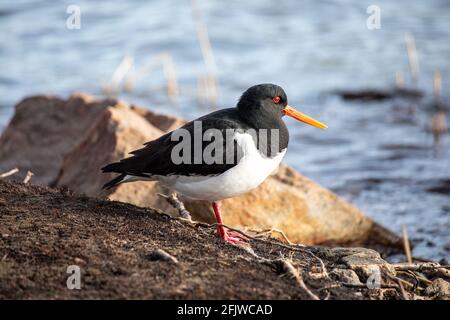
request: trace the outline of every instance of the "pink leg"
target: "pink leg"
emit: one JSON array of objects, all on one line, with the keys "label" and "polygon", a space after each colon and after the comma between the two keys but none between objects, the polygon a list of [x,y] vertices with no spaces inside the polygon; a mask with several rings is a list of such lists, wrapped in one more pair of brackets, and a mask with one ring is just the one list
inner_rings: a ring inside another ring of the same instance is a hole
[{"label": "pink leg", "polygon": [[[242,245],[244,246],[249,245],[244,241],[248,239],[247,238],[239,233],[228,230],[227,230],[222,226],[218,226],[217,229],[218,232],[221,237],[225,242],[233,244]],[[220,212],[220,202],[212,202],[212,204],[215,215],[216,220],[218,224],[223,224],[223,223]]]}]

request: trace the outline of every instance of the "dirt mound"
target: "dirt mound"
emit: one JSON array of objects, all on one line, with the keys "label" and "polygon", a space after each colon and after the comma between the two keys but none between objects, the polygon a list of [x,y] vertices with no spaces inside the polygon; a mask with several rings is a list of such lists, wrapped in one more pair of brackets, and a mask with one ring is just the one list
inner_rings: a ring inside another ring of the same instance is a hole
[{"label": "dirt mound", "polygon": [[[205,224],[192,224],[169,216],[158,210],[141,208],[128,204],[91,198],[72,194],[65,190],[33,186],[0,180],[0,298],[43,298],[60,299],[83,298],[169,299],[298,299],[327,298],[332,299],[399,298],[401,290],[388,280],[387,276],[395,277],[395,268],[382,260],[376,251],[360,248],[335,248],[288,246],[273,240],[250,240],[252,251],[225,244],[214,234],[214,228]],[[383,281],[379,288],[368,289],[366,285],[368,266],[378,266],[381,271]],[[67,286],[68,268],[73,264],[81,269],[81,289],[69,290]],[[406,292],[411,298],[415,295],[411,292]],[[430,289],[431,294],[438,295]]]}]

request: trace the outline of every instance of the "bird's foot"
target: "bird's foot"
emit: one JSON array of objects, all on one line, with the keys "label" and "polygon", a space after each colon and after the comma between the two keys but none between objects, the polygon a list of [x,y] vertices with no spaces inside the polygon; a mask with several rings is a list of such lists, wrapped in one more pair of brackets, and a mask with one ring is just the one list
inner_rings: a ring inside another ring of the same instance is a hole
[{"label": "bird's foot", "polygon": [[218,225],[217,227],[217,231],[222,239],[226,242],[235,245],[243,247],[249,247],[249,245],[246,241],[248,240],[248,238],[242,234],[238,232],[232,231],[225,228],[223,224],[220,212],[220,202],[213,202],[212,204],[216,219]]},{"label": "bird's foot", "polygon": [[249,246],[249,243],[247,242],[248,238],[241,234],[237,232],[226,230],[225,229],[223,234],[221,234],[221,238],[226,242],[231,244],[240,246],[247,247]]}]

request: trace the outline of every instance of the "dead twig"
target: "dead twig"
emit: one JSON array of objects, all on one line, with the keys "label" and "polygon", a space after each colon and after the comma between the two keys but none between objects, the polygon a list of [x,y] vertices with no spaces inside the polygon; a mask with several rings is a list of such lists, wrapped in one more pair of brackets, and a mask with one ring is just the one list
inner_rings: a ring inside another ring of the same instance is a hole
[{"label": "dead twig", "polygon": [[407,281],[396,276],[393,276],[389,274],[386,274],[387,277],[397,284],[397,288],[396,288],[399,293],[403,298],[405,300],[410,300],[405,290],[404,286],[406,285],[408,288],[413,289],[415,288],[415,285]]},{"label": "dead twig", "polygon": [[405,264],[407,263],[402,263],[392,264],[396,271],[408,271],[406,270],[419,271],[432,270],[440,268],[446,269],[450,268],[450,266],[446,266],[446,265],[443,266],[438,263],[434,262],[426,262],[422,263],[411,263]]},{"label": "dead twig", "polygon": [[431,130],[433,134],[434,146],[438,148],[441,144],[442,136],[448,132],[448,127],[447,123],[446,114],[444,111],[436,111],[438,112],[434,113],[431,119]]},{"label": "dead twig", "polygon": [[312,300],[320,300],[320,298],[311,291],[306,285],[300,273],[293,265],[289,260],[285,259],[281,259],[281,261],[286,271],[296,279],[297,283],[309,296]]},{"label": "dead twig", "polygon": [[397,276],[387,275],[389,278],[395,282],[399,282],[400,281],[401,283],[409,288],[413,289],[415,286],[415,285],[408,281],[398,277]]},{"label": "dead twig", "polygon": [[414,36],[410,33],[409,32],[405,34],[405,42],[407,53],[411,75],[413,82],[417,84],[419,76],[419,66],[417,52]]},{"label": "dead twig", "polygon": [[279,233],[282,237],[289,245],[293,245],[293,244],[282,230],[275,228],[271,227],[273,228],[260,230],[256,229],[252,229],[252,228],[246,230],[257,233],[259,237],[259,234],[268,235],[269,238],[273,232]]},{"label": "dead twig", "polygon": [[191,216],[189,212],[185,207],[183,203],[178,198],[176,193],[173,193],[169,196],[158,193],[158,195],[165,199],[166,201],[176,209],[181,217],[187,220],[192,221],[192,220]]},{"label": "dead twig", "polygon": [[411,253],[410,244],[406,227],[405,225],[402,225],[402,233],[404,248],[406,258],[408,263],[412,263],[412,257]]},{"label": "dead twig", "polygon": [[[368,286],[365,284],[358,284],[341,282],[335,286],[338,287],[342,285],[342,286],[354,288],[368,289]],[[397,289],[398,287],[397,285],[381,284],[380,283],[380,288],[383,289]]]},{"label": "dead twig", "polygon": [[176,73],[176,68],[174,63],[170,55],[166,54],[164,59],[163,62],[163,70],[167,85],[167,94],[169,98],[174,104],[176,103],[176,99],[179,94],[179,92]]},{"label": "dead twig", "polygon": [[424,263],[408,264],[395,264],[393,265],[396,271],[408,271],[408,270],[421,272],[425,272],[428,274],[434,275],[442,277],[446,277],[450,278],[450,269],[449,271],[450,266],[443,266],[438,263],[428,262]]},{"label": "dead twig", "polygon": [[397,278],[396,280],[398,284],[399,288],[399,290],[404,300],[410,300],[403,286],[401,280],[400,282],[400,278]]},{"label": "dead twig", "polygon": [[441,96],[442,88],[442,78],[441,74],[439,70],[435,70],[435,71],[433,74],[433,92],[435,97],[438,98]]},{"label": "dead twig", "polygon": [[197,35],[203,58],[207,72],[206,76],[200,78],[198,86],[199,90],[199,93],[205,93],[206,98],[209,103],[214,103],[214,108],[217,103],[218,89],[218,83],[216,75],[217,75],[217,68],[208,34],[207,27],[202,17],[201,12],[198,5],[196,0],[192,0],[192,9],[194,20],[196,24]]},{"label": "dead twig", "polygon": [[404,272],[406,271],[400,271],[396,274],[399,275],[404,275],[414,279],[413,287],[412,290],[414,291],[419,290],[423,291],[424,289],[425,288],[419,287],[420,281],[416,274],[414,272],[410,271]]},{"label": "dead twig", "polygon": [[133,66],[134,62],[133,57],[129,55],[125,55],[115,70],[111,78],[110,82],[106,84],[103,88],[103,90],[107,95],[112,96],[116,95],[118,93],[120,84],[130,70]]},{"label": "dead twig", "polygon": [[431,281],[417,273],[413,271],[409,270],[408,269],[407,273],[414,277],[418,282],[418,283],[422,282],[427,285],[433,284],[432,283],[432,281]]},{"label": "dead twig", "polygon": [[128,75],[124,82],[124,89],[127,91],[131,91],[134,89],[136,82],[145,76],[149,76],[157,67],[162,67],[163,74],[166,82],[167,95],[172,103],[176,104],[178,95],[180,90],[178,85],[176,71],[176,67],[171,55],[166,52],[162,52],[158,54],[153,56],[142,66],[134,72]]},{"label": "dead twig", "polygon": [[17,168],[15,168],[11,170],[4,173],[0,174],[0,178],[5,178],[9,176],[13,175],[18,172],[19,172],[19,169]]},{"label": "dead twig", "polygon": [[23,181],[24,184],[30,183],[29,182],[34,174],[33,172],[29,171],[27,171],[27,173]]}]

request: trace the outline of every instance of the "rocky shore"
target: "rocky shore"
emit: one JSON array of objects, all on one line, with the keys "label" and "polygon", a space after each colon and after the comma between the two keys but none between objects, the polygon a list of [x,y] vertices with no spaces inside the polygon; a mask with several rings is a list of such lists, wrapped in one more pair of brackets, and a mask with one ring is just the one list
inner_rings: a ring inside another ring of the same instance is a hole
[{"label": "rocky shore", "polygon": [[[222,243],[215,233],[210,210],[206,203],[180,198],[193,217],[194,222],[179,219],[177,210],[158,194],[171,193],[155,182],[140,182],[122,185],[107,192],[100,188],[111,176],[100,173],[101,166],[124,157],[142,144],[182,125],[186,120],[154,113],[146,108],[134,106],[113,99],[99,100],[80,92],[66,99],[47,96],[28,97],[17,105],[15,114],[0,138],[0,174],[17,168],[11,176],[0,179],[0,298],[99,298],[280,299],[448,299],[449,268],[435,263],[416,261],[411,264],[388,264],[377,251],[358,246],[377,248],[383,252],[402,249],[402,239],[329,190],[320,186],[284,164],[257,189],[245,195],[223,201],[224,222],[228,227],[242,229],[250,239],[250,246],[247,250]],[[67,288],[69,266],[74,266],[81,271],[80,290]]]},{"label": "rocky shore", "polygon": [[[0,173],[17,167],[20,172],[12,177],[22,181],[27,171],[34,172],[31,183],[56,187],[65,187],[79,194],[130,203],[144,207],[149,206],[171,213],[177,213],[159,194],[170,193],[156,182],[139,182],[122,185],[106,192],[101,190],[101,186],[113,176],[101,173],[100,167],[125,157],[132,151],[141,147],[144,143],[180,126],[186,120],[154,113],[147,108],[129,105],[124,102],[112,99],[99,100],[86,94],[78,93],[66,99],[49,96],[37,96],[26,98],[17,104],[14,117],[0,138]],[[224,222],[232,227],[262,230],[282,229],[291,241],[306,244],[331,244],[336,245],[367,244],[389,248],[401,248],[402,242],[399,237],[368,217],[362,212],[335,194],[310,180],[286,165],[281,165],[279,170],[254,191],[236,198],[223,201]],[[213,214],[208,203],[181,199],[196,220],[213,223]]]}]

